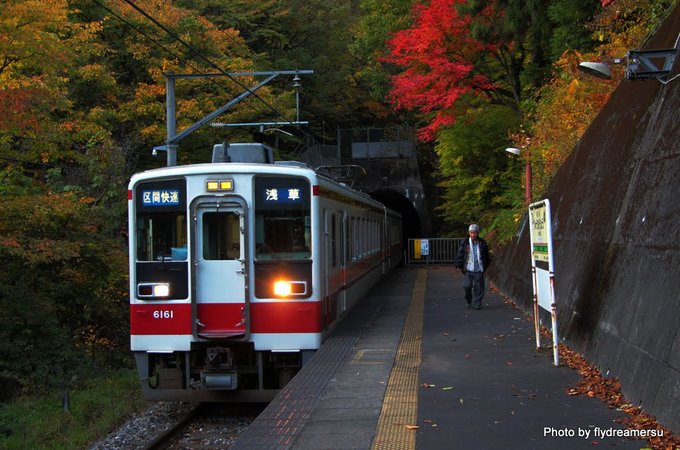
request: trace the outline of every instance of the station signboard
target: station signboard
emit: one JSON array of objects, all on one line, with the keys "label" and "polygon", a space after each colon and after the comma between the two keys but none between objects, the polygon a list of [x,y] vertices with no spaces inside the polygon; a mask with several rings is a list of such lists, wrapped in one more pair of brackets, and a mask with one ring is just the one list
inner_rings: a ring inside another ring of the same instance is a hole
[{"label": "station signboard", "polygon": [[551,213],[549,199],[529,204],[530,243],[533,289],[534,311],[536,339],[536,347],[540,348],[540,307],[551,313],[554,361],[555,366],[559,366],[557,319],[557,309],[554,286],[555,281]]}]

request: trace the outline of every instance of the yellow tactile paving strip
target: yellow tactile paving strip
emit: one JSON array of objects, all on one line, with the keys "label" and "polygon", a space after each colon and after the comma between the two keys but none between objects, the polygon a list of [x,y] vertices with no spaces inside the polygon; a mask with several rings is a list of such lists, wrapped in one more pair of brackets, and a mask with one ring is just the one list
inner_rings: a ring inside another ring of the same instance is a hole
[{"label": "yellow tactile paving strip", "polygon": [[417,276],[413,289],[409,311],[405,322],[395,360],[388,383],[376,432],[372,446],[373,450],[390,450],[415,449],[418,400],[418,372],[421,361],[421,350],[424,302],[426,289],[427,273],[426,269],[420,269]]}]

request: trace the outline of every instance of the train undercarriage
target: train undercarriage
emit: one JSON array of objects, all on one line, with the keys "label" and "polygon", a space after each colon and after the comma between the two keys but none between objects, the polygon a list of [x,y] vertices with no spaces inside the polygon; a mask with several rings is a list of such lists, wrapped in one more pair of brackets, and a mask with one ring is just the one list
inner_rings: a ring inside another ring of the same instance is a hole
[{"label": "train undercarriage", "polygon": [[190,352],[149,353],[143,352],[135,352],[135,357],[145,397],[150,400],[213,401],[269,402],[282,389],[314,354],[314,350],[290,352],[255,351],[251,343],[245,342],[236,344],[194,343]]}]

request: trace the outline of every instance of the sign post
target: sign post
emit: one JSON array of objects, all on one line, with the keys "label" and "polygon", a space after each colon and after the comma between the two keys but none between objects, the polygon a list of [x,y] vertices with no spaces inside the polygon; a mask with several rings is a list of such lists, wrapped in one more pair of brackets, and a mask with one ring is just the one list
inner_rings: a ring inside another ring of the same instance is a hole
[{"label": "sign post", "polygon": [[539,308],[540,307],[551,313],[554,361],[555,366],[559,366],[557,313],[554,289],[554,265],[551,212],[549,199],[529,204],[530,233],[533,291],[536,344],[537,348],[541,347],[540,337]]}]

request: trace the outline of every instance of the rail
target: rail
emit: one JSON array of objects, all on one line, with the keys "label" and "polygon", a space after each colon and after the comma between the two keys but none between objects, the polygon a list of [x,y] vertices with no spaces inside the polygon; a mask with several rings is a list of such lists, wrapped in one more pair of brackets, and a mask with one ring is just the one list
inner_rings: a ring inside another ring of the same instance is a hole
[{"label": "rail", "polygon": [[422,238],[420,239],[408,239],[406,261],[407,266],[411,265],[448,264],[453,264],[459,248],[465,238]]}]

